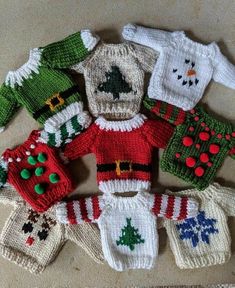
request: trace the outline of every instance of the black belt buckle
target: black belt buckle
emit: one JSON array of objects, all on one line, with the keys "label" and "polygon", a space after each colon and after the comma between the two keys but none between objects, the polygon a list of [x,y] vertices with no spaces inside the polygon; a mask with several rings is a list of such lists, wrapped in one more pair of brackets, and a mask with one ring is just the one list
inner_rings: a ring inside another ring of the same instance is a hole
[{"label": "black belt buckle", "polygon": [[117,160],[115,161],[116,165],[116,173],[119,177],[121,174],[121,173],[126,172],[130,172],[134,171],[132,169],[132,161],[127,160],[121,161],[122,160]]}]

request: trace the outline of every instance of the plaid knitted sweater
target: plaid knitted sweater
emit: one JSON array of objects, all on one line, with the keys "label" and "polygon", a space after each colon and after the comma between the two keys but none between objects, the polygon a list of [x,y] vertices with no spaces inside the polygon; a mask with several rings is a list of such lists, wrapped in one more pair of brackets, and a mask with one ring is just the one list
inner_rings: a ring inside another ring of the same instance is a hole
[{"label": "plaid knitted sweater", "polygon": [[29,60],[22,66],[16,70],[8,72],[5,82],[0,88],[0,130],[3,131],[5,126],[10,120],[20,106],[24,106],[36,121],[37,120],[40,124],[45,125],[45,129],[49,132],[54,132],[64,123],[76,115],[83,111],[83,106],[78,91],[78,87],[61,69],[70,67],[70,66],[83,60],[87,57],[97,42],[97,39],[93,36],[89,30],[83,30],[72,35],[60,41],[41,48],[36,48],[30,51]]},{"label": "plaid knitted sweater", "polygon": [[187,37],[183,31],[168,32],[156,29],[152,29],[130,24],[123,27],[123,37],[127,40],[152,48],[160,53],[159,57],[151,77],[148,92],[149,97],[153,99],[158,99],[181,108],[186,111],[192,109],[201,99],[206,88],[211,79],[230,88],[235,89],[235,68],[220,51],[218,45],[214,42],[208,45],[204,45],[200,43],[193,41]]},{"label": "plaid knitted sweater", "polygon": [[145,107],[151,111],[156,115],[176,125],[176,129],[163,154],[161,161],[161,167],[163,171],[169,172],[191,184],[198,189],[201,190],[205,189],[213,180],[217,171],[222,164],[226,156],[229,155],[234,158],[235,136],[235,132],[231,123],[224,123],[207,114],[199,104],[193,109],[188,112],[184,112],[183,110],[164,102],[152,100],[146,98],[144,102]]},{"label": "plaid knitted sweater", "polygon": [[74,69],[78,72],[83,73],[85,80],[89,110],[93,116],[97,117],[102,115],[107,118],[112,119],[119,119],[121,120],[130,118],[139,113],[140,107],[144,93],[144,80],[145,72],[152,72],[156,61],[157,56],[155,50],[138,45],[128,43],[112,44],[108,44],[102,42],[91,55],[82,62],[72,67]]},{"label": "plaid knitted sweater", "polygon": [[104,256],[110,266],[114,269],[120,271],[128,269],[150,269],[154,266],[157,254],[158,240],[156,216],[164,217],[170,219],[184,219],[193,217],[197,214],[198,208],[197,202],[186,197],[179,197],[139,192],[135,197],[118,197],[112,194],[106,194],[102,196],[95,196],[66,203],[63,202],[56,206],[56,215],[58,220],[65,224],[80,224],[84,222],[97,222],[99,226],[101,234],[101,239]]},{"label": "plaid knitted sweater", "polygon": [[34,130],[23,144],[13,149],[7,149],[2,156],[0,170],[0,182],[4,187],[6,182],[7,183],[15,187],[19,194],[23,197],[25,201],[29,203],[33,209],[39,212],[44,212],[55,203],[63,198],[73,190],[71,178],[66,168],[63,164],[60,158],[58,150],[50,147],[45,144],[38,142],[39,131]]},{"label": "plaid knitted sweater", "polygon": [[94,153],[97,161],[97,179],[99,188],[103,192],[121,192],[146,190],[150,190],[152,153],[154,147],[159,148],[165,148],[173,132],[173,127],[166,122],[154,120],[148,120],[143,114],[138,114],[131,119],[120,121],[110,121],[106,120],[101,116],[83,133],[75,138],[72,142],[65,146],[64,152],[64,156],[71,160],[75,159],[89,153]]},{"label": "plaid knitted sweater", "polygon": [[195,198],[199,204],[199,210],[196,217],[184,220],[176,221],[172,221],[164,220],[163,224],[165,227],[169,238],[171,249],[174,254],[177,266],[182,269],[192,269],[206,267],[213,265],[223,264],[229,260],[231,256],[231,239],[227,221],[229,216],[235,216],[235,190],[227,187],[223,187],[216,183],[215,183],[200,193],[195,189],[191,189],[174,193],[166,190],[167,194],[176,195],[179,197],[186,196]]}]

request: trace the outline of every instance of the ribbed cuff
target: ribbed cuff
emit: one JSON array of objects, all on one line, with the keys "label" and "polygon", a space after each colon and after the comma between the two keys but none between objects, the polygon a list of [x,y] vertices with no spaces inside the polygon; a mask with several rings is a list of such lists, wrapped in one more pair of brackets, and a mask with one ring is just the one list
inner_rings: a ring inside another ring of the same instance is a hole
[{"label": "ribbed cuff", "polygon": [[1,126],[3,127],[0,127],[0,133],[1,133],[5,130],[5,126]]},{"label": "ribbed cuff", "polygon": [[92,32],[88,29],[84,29],[86,30],[81,30],[81,37],[84,45],[87,49],[89,51],[93,50],[93,49],[99,41],[100,39],[98,35],[92,35]]},{"label": "ribbed cuff", "polygon": [[129,23],[123,27],[122,35],[124,39],[129,40],[129,41],[133,40],[135,34],[137,30],[137,26],[133,24]]},{"label": "ribbed cuff", "polygon": [[42,272],[45,268],[44,266],[38,263],[36,259],[32,258],[32,257],[27,255],[12,247],[5,246],[1,244],[0,245],[0,252],[4,258],[8,260],[13,262],[23,268],[24,268],[32,273],[33,273],[37,274]]}]

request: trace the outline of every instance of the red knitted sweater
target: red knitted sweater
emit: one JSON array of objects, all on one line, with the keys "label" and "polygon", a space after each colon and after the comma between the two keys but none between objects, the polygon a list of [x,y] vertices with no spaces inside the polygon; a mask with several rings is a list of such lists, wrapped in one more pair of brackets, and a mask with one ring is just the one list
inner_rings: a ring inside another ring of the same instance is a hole
[{"label": "red knitted sweater", "polygon": [[150,190],[152,152],[154,147],[161,148],[165,148],[174,131],[173,127],[169,124],[160,120],[148,120],[143,114],[138,114],[133,118],[128,120],[118,121],[109,121],[100,116],[83,134],[78,136],[70,143],[65,148],[65,157],[72,160],[89,153],[95,153],[97,162],[97,178],[99,189],[103,192],[121,192],[145,190]]}]

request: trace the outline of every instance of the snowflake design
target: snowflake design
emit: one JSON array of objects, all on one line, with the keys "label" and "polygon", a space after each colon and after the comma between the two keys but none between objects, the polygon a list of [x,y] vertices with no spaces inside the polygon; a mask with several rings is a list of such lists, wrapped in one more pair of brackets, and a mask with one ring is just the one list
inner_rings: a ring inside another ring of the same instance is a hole
[{"label": "snowflake design", "polygon": [[176,227],[180,234],[179,236],[181,240],[191,240],[191,243],[194,248],[197,246],[200,241],[201,241],[210,245],[210,237],[209,239],[210,234],[215,234],[219,233],[219,230],[214,227],[217,221],[216,219],[210,218],[206,218],[205,213],[205,211],[199,211],[197,217],[191,218],[184,220],[184,222],[180,224],[177,224]]}]

